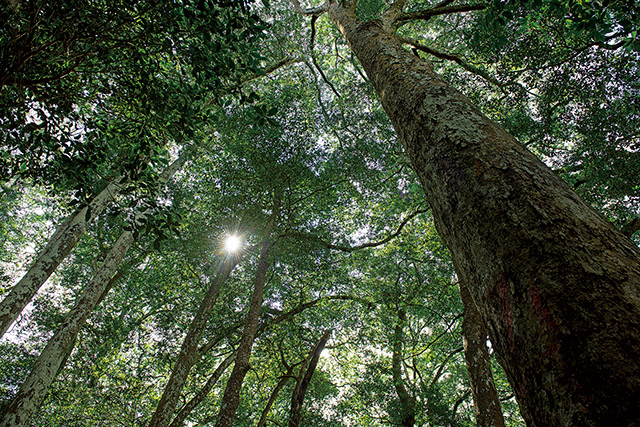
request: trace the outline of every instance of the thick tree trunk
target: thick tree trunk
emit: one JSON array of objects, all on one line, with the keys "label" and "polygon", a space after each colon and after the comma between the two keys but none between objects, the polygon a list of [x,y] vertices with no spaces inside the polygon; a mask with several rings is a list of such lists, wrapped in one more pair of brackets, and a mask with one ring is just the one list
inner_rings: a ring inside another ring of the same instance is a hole
[{"label": "thick tree trunk", "polygon": [[103,264],[64,321],[58,328],[55,334],[48,342],[25,381],[0,422],[0,427],[27,427],[31,425],[31,418],[40,407],[46,396],[48,389],[76,339],[78,332],[97,303],[110,280],[117,270],[126,252],[133,241],[133,234],[129,232],[123,232],[107,255]]},{"label": "thick tree trunk", "polygon": [[27,272],[0,303],[0,338],[16,319],[53,272],[66,257],[81,238],[88,224],[100,214],[119,192],[119,186],[112,182],[107,185],[100,193],[93,198],[89,205],[78,209],[58,227]]},{"label": "thick tree trunk", "polygon": [[246,374],[250,368],[250,358],[254,341],[256,336],[258,324],[263,298],[263,294],[266,283],[266,276],[269,266],[269,254],[274,243],[267,241],[263,241],[254,284],[254,287],[246,320],[236,358],[236,362],[227,383],[223,397],[221,402],[221,406],[216,423],[216,427],[232,427],[236,415],[236,411],[239,405],[241,388]]},{"label": "thick tree trunk", "polygon": [[486,345],[487,333],[479,313],[466,286],[462,282],[459,287],[464,308],[464,317],[462,325],[462,330],[465,359],[473,397],[477,427],[501,427],[505,426],[500,402],[492,374],[489,353]]},{"label": "thick tree trunk", "polygon": [[337,25],[360,60],[382,103],[420,179],[431,207],[438,232],[451,251],[456,269],[463,282],[474,285],[469,289],[492,338],[495,350],[515,391],[524,419],[532,426],[580,425],[590,426],[614,424],[627,426],[638,422],[638,404],[640,396],[640,252],[637,247],[570,190],[568,186],[539,160],[497,125],[488,120],[466,98],[433,72],[430,64],[405,50],[380,21],[358,22],[350,11],[334,1],[328,4],[329,16]]},{"label": "thick tree trunk", "polygon": [[226,358],[216,369],[208,379],[205,384],[196,395],[185,404],[180,410],[171,423],[169,427],[181,427],[189,414],[206,398],[222,375],[235,359],[235,353]]},{"label": "thick tree trunk", "polygon": [[392,347],[392,372],[393,382],[398,396],[401,409],[401,426],[406,427],[413,427],[415,423],[415,400],[409,393],[406,388],[402,376],[402,366],[403,328],[406,321],[406,313],[402,310],[398,310],[398,320],[395,326]]},{"label": "thick tree trunk", "polygon": [[184,386],[192,366],[199,358],[198,346],[205,330],[212,310],[223,285],[230,275],[233,269],[240,260],[239,256],[227,255],[222,261],[220,270],[212,282],[197,312],[190,325],[169,380],[148,427],[163,427],[170,423]]},{"label": "thick tree trunk", "polygon": [[331,330],[326,330],[309,354],[305,360],[301,368],[300,374],[292,394],[290,414],[289,423],[289,427],[299,427],[301,419],[303,404],[307,389],[318,363],[321,354],[331,334]]}]

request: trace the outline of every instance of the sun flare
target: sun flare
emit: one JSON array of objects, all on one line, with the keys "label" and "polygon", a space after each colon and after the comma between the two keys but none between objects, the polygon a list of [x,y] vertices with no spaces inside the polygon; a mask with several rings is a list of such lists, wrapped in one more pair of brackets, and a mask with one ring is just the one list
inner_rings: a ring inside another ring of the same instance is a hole
[{"label": "sun flare", "polygon": [[242,241],[241,238],[235,235],[231,235],[226,238],[224,245],[225,250],[230,253],[232,253],[236,252],[240,249],[242,245]]}]

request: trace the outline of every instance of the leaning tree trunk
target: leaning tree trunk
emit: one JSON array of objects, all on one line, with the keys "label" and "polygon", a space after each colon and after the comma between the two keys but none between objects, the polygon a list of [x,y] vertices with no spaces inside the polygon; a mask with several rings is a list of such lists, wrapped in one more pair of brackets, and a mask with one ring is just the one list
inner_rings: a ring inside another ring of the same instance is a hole
[{"label": "leaning tree trunk", "polygon": [[392,372],[393,382],[398,396],[401,409],[400,419],[402,427],[413,427],[415,423],[415,400],[408,391],[406,387],[402,376],[403,342],[403,328],[406,321],[406,313],[402,310],[398,310],[398,320],[394,328],[392,347]]},{"label": "leaning tree trunk", "polygon": [[22,278],[11,290],[0,303],[0,338],[17,318],[40,288],[66,257],[81,238],[88,224],[100,214],[119,192],[119,186],[112,181],[99,193],[94,197],[88,205],[78,209],[59,226],[49,240],[46,246],[38,255],[36,259]]},{"label": "leaning tree trunk", "polygon": [[170,423],[192,366],[200,357],[198,347],[216,301],[220,293],[222,286],[240,260],[240,256],[231,254],[224,257],[220,269],[213,280],[190,325],[169,380],[148,427],[164,427]]},{"label": "leaning tree trunk", "polygon": [[460,287],[461,298],[464,306],[464,317],[462,325],[462,332],[465,358],[473,399],[477,427],[505,427],[504,419],[491,368],[490,356],[486,344],[487,334],[477,309],[465,284],[461,282]]},{"label": "leaning tree trunk", "polygon": [[305,360],[301,368],[300,375],[297,381],[292,394],[289,423],[289,427],[299,427],[301,419],[303,404],[307,389],[318,363],[321,354],[331,334],[331,330],[326,330],[320,338]]},{"label": "leaning tree trunk", "polygon": [[[68,313],[64,321],[57,329],[54,335],[49,341],[37,360],[28,377],[21,386],[18,393],[3,415],[0,421],[0,427],[26,427],[30,425],[30,421],[35,412],[40,408],[45,398],[49,387],[71,351],[79,331],[90,314],[104,297],[126,253],[134,241],[133,231],[123,231],[113,245],[102,264],[82,293],[72,310]],[[159,178],[159,184],[164,184],[183,166],[186,159],[184,153],[164,171]],[[138,217],[145,216],[142,212]]]},{"label": "leaning tree trunk", "polygon": [[263,299],[263,295],[266,283],[266,276],[269,266],[269,254],[274,243],[267,241],[263,241],[262,248],[257,269],[256,277],[254,281],[254,287],[247,316],[240,343],[237,352],[236,361],[227,383],[221,403],[221,407],[216,422],[216,427],[232,427],[236,414],[240,399],[240,393],[244,378],[250,367],[250,358],[254,341],[257,333],[258,322],[261,310]]},{"label": "leaning tree trunk", "polygon": [[555,174],[500,127],[486,118],[470,101],[432,71],[431,64],[405,50],[379,19],[365,23],[357,20],[353,12],[333,1],[328,4],[328,15],[341,31],[369,77],[419,177],[431,207],[438,232],[450,250],[460,279],[471,286],[470,291],[493,340],[496,352],[514,389],[524,418],[530,426],[578,425],[589,426],[616,424],[626,426],[637,422],[640,394],[640,250],[582,200]]}]

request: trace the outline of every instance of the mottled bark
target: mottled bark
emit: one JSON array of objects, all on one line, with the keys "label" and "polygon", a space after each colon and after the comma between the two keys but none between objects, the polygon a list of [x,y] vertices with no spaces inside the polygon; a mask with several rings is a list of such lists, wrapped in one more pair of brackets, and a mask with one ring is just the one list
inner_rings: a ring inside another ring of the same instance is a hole
[{"label": "mottled bark", "polygon": [[119,192],[119,186],[112,182],[107,185],[101,192],[96,195],[88,205],[78,209],[60,225],[56,229],[45,247],[39,254],[29,269],[17,284],[13,286],[11,290],[0,303],[0,336],[2,336],[25,308],[40,288],[66,257],[81,238],[88,224],[100,214]]},{"label": "mottled bark", "polygon": [[309,354],[301,366],[300,374],[296,382],[292,395],[289,423],[289,427],[298,427],[300,424],[303,404],[307,389],[318,363],[320,355],[324,349],[327,342],[330,337],[331,330],[326,330]]},{"label": "mottled bark", "polygon": [[477,427],[504,427],[504,420],[501,407],[492,372],[490,358],[486,343],[487,332],[477,309],[466,286],[461,282],[460,292],[464,308],[464,317],[462,325],[462,331],[465,359],[472,392]]},{"label": "mottled bark", "polygon": [[216,422],[216,427],[232,427],[236,415],[236,411],[239,404],[241,388],[246,374],[250,368],[250,358],[254,341],[256,336],[258,324],[263,298],[264,289],[266,284],[266,276],[269,266],[269,253],[274,243],[267,241],[263,241],[254,284],[254,287],[246,320],[236,358],[236,362],[227,383],[221,403],[221,407]]},{"label": "mottled bark", "polygon": [[398,310],[398,320],[394,328],[392,347],[392,376],[395,389],[398,396],[401,409],[400,417],[401,421],[401,426],[406,427],[413,427],[415,422],[415,400],[406,389],[402,375],[403,343],[403,328],[406,321],[406,313],[402,310]]},{"label": "mottled bark", "polygon": [[[67,315],[64,322],[58,327],[54,335],[48,342],[16,396],[0,421],[0,427],[8,427],[29,426],[31,418],[40,407],[46,396],[49,387],[62,367],[71,351],[79,331],[84,324],[89,315],[106,295],[114,281],[114,277],[126,253],[134,241],[133,232],[124,230],[116,241],[105,258],[102,264],[82,293],[75,305]],[[163,185],[182,167],[185,161],[185,156],[183,155],[173,163],[159,176],[159,184]],[[137,216],[143,216],[144,212]]]},{"label": "mottled bark", "polygon": [[606,425],[614,420],[617,425],[629,425],[638,421],[637,408],[640,397],[640,250],[573,192],[559,177],[497,125],[489,120],[462,95],[434,73],[430,64],[405,50],[394,36],[386,32],[381,21],[360,22],[337,2],[329,2],[328,13],[360,60],[382,103],[420,179],[431,208],[438,232],[450,250],[460,279],[470,285],[470,292],[492,337],[495,350],[515,391],[524,418],[530,426],[576,425],[587,426]]},{"label": "mottled bark", "polygon": [[123,232],[106,257],[103,264],[90,283],[85,289],[74,307],[68,314],[64,322],[59,326],[54,335],[48,342],[25,381],[0,422],[0,427],[27,427],[31,425],[31,418],[40,407],[46,396],[49,387],[75,341],[78,332],[97,303],[110,279],[116,272],[126,252],[133,241],[133,236],[131,232]]},{"label": "mottled bark", "polygon": [[237,255],[227,255],[221,262],[220,271],[216,274],[190,325],[186,336],[181,347],[176,363],[154,414],[148,427],[156,427],[165,426],[169,424],[179,400],[183,388],[193,364],[199,359],[198,345],[206,328],[209,318],[223,284],[229,277],[233,269],[241,259]]},{"label": "mottled bark", "polygon": [[206,398],[222,375],[235,359],[235,353],[226,358],[216,369],[208,379],[205,384],[196,395],[185,404],[180,410],[171,423],[169,427],[181,427],[189,414]]}]

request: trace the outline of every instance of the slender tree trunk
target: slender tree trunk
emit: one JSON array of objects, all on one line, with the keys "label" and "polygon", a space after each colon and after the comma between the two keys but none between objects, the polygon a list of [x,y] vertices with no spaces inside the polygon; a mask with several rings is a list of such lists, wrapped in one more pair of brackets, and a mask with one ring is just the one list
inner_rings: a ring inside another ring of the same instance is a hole
[{"label": "slender tree trunk", "polygon": [[280,392],[287,382],[293,378],[292,374],[293,370],[293,367],[289,367],[287,371],[280,379],[274,388],[265,407],[262,412],[259,421],[255,427],[264,427],[267,421],[267,417],[272,407]]},{"label": "slender tree trunk", "polygon": [[222,261],[220,270],[212,282],[197,312],[190,325],[169,380],[148,427],[162,427],[169,424],[179,400],[182,390],[193,365],[199,358],[198,346],[205,330],[212,310],[223,285],[230,275],[233,269],[240,260],[240,256],[228,255]]},{"label": "slender tree trunk", "polygon": [[[49,387],[71,351],[79,331],[90,314],[104,297],[124,257],[134,240],[132,231],[123,231],[107,255],[103,263],[90,282],[85,288],[72,310],[68,313],[65,320],[57,329],[54,335],[48,342],[16,396],[0,421],[0,427],[8,427],[29,426],[31,418],[40,407],[46,396]],[[161,174],[159,183],[164,184],[185,163],[185,156],[181,156]]]},{"label": "slender tree trunk", "polygon": [[269,266],[269,253],[274,243],[267,241],[263,241],[262,247],[257,269],[256,277],[254,283],[254,288],[244,328],[236,358],[236,362],[227,383],[216,423],[216,427],[232,427],[236,414],[237,407],[239,407],[240,393],[244,378],[250,367],[250,357],[257,330],[259,317],[263,300],[263,294],[266,283],[266,276]]},{"label": "slender tree trunk", "polygon": [[103,292],[106,285],[117,270],[127,250],[133,241],[133,236],[131,232],[123,232],[107,255],[103,264],[83,293],[74,307],[68,314],[66,319],[58,328],[55,334],[49,341],[36,362],[29,376],[21,386],[18,393],[6,411],[0,423],[0,427],[27,427],[31,425],[31,418],[40,407],[46,396],[48,389],[75,340],[78,332],[95,306]]},{"label": "slender tree trunk", "polygon": [[472,392],[476,417],[476,423],[478,427],[505,427],[504,420],[499,398],[494,382],[489,354],[486,344],[487,333],[479,313],[465,285],[461,282],[460,291],[464,308],[464,317],[462,325],[462,330],[465,359]]},{"label": "slender tree trunk", "polygon": [[181,427],[187,417],[208,395],[222,375],[235,359],[235,353],[226,358],[216,369],[212,375],[210,376],[205,384],[196,395],[185,404],[180,410],[171,423],[169,427]]},{"label": "slender tree trunk", "polygon": [[300,375],[296,383],[296,385],[292,394],[289,427],[298,427],[300,424],[303,404],[307,389],[318,363],[320,355],[324,349],[327,342],[330,337],[331,330],[326,330],[307,357],[301,368]]},{"label": "slender tree trunk", "polygon": [[402,376],[402,357],[403,327],[406,321],[406,313],[402,310],[398,310],[398,321],[395,326],[392,347],[393,347],[392,356],[392,373],[393,381],[399,400],[401,408],[401,425],[404,427],[413,427],[415,423],[415,400],[409,393],[406,388]]},{"label": "slender tree trunk", "polygon": [[640,250],[573,192],[564,182],[499,126],[489,120],[462,95],[434,73],[430,64],[405,50],[394,36],[386,32],[382,21],[358,22],[351,11],[333,1],[328,3],[328,12],[361,62],[380,99],[420,179],[430,205],[438,232],[450,250],[461,281],[472,285],[470,292],[492,337],[495,350],[515,391],[524,418],[530,426],[577,426],[628,425],[638,422],[640,395]]},{"label": "slender tree trunk", "polygon": [[49,240],[45,248],[40,252],[32,265],[22,278],[11,290],[0,303],[0,337],[4,334],[31,300],[36,293],[58,266],[66,257],[81,238],[88,224],[100,214],[119,192],[118,184],[111,182],[99,193],[92,200],[88,205],[78,209],[59,226]]}]

